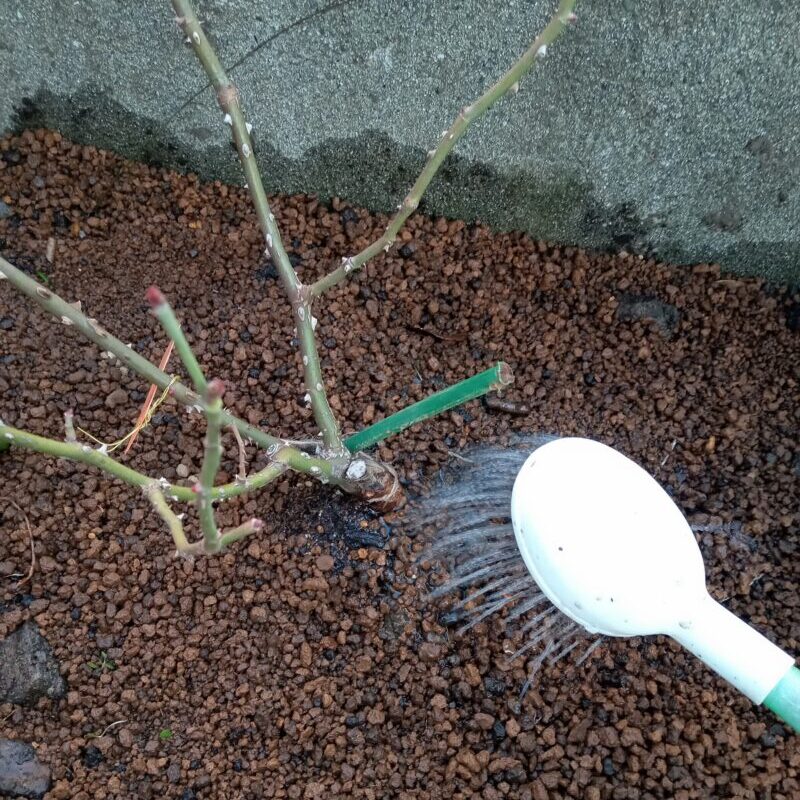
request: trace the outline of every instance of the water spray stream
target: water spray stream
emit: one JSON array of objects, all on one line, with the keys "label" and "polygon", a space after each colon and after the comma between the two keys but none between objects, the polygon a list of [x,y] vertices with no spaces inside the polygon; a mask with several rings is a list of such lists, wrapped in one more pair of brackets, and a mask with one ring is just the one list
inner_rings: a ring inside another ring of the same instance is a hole
[{"label": "water spray stream", "polygon": [[523,695],[544,663],[554,665],[577,651],[576,667],[586,661],[606,636],[625,637],[661,634],[674,638],[757,704],[764,704],[800,732],[800,672],[789,655],[711,598],[705,586],[705,567],[691,527],[673,501],[648,473],[613,449],[592,440],[539,436],[519,440],[506,448],[483,448],[468,454],[467,465],[457,483],[446,485],[423,505],[410,525],[433,534],[424,560],[444,562],[449,577],[429,595],[433,599],[457,595],[449,619],[462,623],[461,634],[494,615],[524,640],[508,661],[530,657]]}]

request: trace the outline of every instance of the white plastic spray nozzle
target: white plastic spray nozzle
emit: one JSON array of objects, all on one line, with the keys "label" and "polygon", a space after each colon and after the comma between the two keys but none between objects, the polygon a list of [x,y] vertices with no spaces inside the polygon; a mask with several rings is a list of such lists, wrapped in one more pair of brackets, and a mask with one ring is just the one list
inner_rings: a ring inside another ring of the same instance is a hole
[{"label": "white plastic spray nozzle", "polygon": [[553,605],[591,632],[612,636],[665,634],[674,638],[756,703],[764,703],[800,732],[800,675],[793,658],[711,598],[706,588],[704,563],[693,534],[682,513],[655,480],[631,460],[603,444],[586,439],[566,438],[552,441],[532,452],[517,476],[512,493],[512,519],[517,543],[529,571]]}]

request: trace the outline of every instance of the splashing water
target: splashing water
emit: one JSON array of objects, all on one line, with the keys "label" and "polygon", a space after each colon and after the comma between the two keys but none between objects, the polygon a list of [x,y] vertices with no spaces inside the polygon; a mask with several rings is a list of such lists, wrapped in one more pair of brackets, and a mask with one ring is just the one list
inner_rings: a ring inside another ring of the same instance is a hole
[{"label": "splashing water", "polygon": [[525,658],[528,678],[521,692],[524,696],[544,663],[554,665],[580,648],[582,653],[576,664],[583,663],[600,643],[601,638],[592,638],[583,628],[558,610],[541,591],[528,571],[518,550],[511,520],[511,495],[516,475],[532,451],[557,437],[545,434],[518,438],[506,447],[479,447],[465,453],[460,459],[464,464],[453,481],[445,482],[428,498],[421,502],[409,520],[410,527],[426,535],[430,541],[420,560],[442,564],[448,577],[429,594],[431,601],[450,597],[453,601],[444,618],[447,624],[457,625],[459,634],[492,617],[502,620],[510,635],[520,635],[521,645],[508,658],[509,663]]}]

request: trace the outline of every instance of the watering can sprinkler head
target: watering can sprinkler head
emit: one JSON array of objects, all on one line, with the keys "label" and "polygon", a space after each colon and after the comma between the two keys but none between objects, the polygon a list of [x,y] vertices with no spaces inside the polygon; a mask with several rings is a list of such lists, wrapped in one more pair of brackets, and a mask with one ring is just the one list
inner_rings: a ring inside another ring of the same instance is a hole
[{"label": "watering can sprinkler head", "polygon": [[690,526],[670,497],[652,477],[632,461],[608,446],[586,439],[562,437],[535,449],[517,474],[512,493],[512,522],[517,543],[527,568],[545,595],[559,610],[592,633],[621,637],[657,634],[670,635],[756,703],[764,703],[800,732],[800,675],[793,658],[711,598],[706,588],[704,563]]}]

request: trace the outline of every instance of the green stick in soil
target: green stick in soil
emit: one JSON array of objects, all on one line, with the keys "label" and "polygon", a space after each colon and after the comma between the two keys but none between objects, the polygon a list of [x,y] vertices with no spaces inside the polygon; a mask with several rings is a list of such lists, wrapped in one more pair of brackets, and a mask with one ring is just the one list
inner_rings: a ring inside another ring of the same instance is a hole
[{"label": "green stick in soil", "polygon": [[411,426],[492,391],[499,391],[513,383],[513,374],[509,366],[503,362],[499,362],[493,367],[468,379],[432,395],[402,410],[347,438],[345,444],[352,453],[366,449],[389,437]]},{"label": "green stick in soil", "polygon": [[416,209],[423,194],[446,158],[473,122],[479,119],[499,100],[511,91],[516,91],[519,82],[547,52],[547,47],[558,38],[568,24],[576,18],[573,12],[576,0],[561,0],[557,10],[545,28],[516,63],[474,103],[463,108],[455,121],[443,134],[438,146],[429,152],[426,165],[388,225],[383,235],[359,253],[351,257],[343,258],[340,266],[311,286],[312,296],[316,298],[360,269],[371,259],[383,251],[388,251],[406,220]]}]

